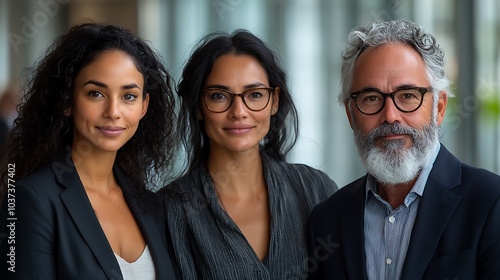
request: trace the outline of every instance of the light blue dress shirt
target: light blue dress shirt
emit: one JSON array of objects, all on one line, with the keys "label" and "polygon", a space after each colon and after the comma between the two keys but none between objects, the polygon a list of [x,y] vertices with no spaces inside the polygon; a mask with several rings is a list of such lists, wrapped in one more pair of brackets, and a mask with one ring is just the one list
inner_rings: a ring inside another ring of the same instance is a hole
[{"label": "light blue dress shirt", "polygon": [[421,171],[418,178],[413,187],[406,197],[403,204],[395,209],[392,208],[388,202],[381,198],[377,191],[377,184],[374,177],[369,174],[366,186],[366,197],[364,215],[364,242],[366,261],[366,267],[368,279],[400,279],[412,231],[413,226],[417,213],[420,200],[425,188],[426,183],[434,162],[439,152],[440,146],[438,142],[433,153],[428,162]]}]

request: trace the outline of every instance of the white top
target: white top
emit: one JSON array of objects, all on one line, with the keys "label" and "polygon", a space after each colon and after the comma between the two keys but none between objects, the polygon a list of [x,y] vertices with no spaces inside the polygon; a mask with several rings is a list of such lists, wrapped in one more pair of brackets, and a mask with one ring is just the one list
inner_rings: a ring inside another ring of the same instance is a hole
[{"label": "white top", "polygon": [[120,267],[124,280],[155,280],[155,270],[153,261],[149,250],[147,244],[144,250],[137,260],[131,263],[128,262],[115,253],[116,258]]}]

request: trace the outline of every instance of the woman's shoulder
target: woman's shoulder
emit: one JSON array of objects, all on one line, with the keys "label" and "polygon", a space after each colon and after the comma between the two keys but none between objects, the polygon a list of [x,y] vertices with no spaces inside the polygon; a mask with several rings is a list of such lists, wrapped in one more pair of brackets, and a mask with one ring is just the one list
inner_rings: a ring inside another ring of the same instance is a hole
[{"label": "woman's shoulder", "polygon": [[194,196],[199,196],[202,191],[204,184],[206,184],[211,180],[207,172],[202,167],[198,167],[191,170],[187,172],[178,178],[170,182],[160,189],[159,192],[163,197],[165,199],[167,199],[171,202],[179,201],[180,202],[184,202],[190,198]]},{"label": "woman's shoulder", "polygon": [[16,199],[20,200],[28,198],[26,197],[31,197],[40,203],[44,203],[50,201],[55,201],[59,199],[59,194],[63,191],[63,187],[57,183],[56,176],[53,170],[50,166],[45,166],[37,170],[20,179],[13,183],[15,190]]},{"label": "woman's shoulder", "polygon": [[335,192],[338,188],[335,182],[324,172],[305,164],[297,163],[290,163],[283,161],[274,161],[268,161],[267,176],[275,178],[277,182],[288,182],[286,185],[302,195],[318,197],[321,200],[325,199]]},{"label": "woman's shoulder", "polygon": [[280,164],[278,165],[282,172],[292,176],[293,177],[297,177],[300,181],[304,181],[324,183],[325,181],[334,183],[332,179],[323,171],[305,164],[300,163],[296,163],[280,162]]},{"label": "woman's shoulder", "polygon": [[19,178],[19,182],[32,182],[35,180],[63,180],[63,179],[73,175],[76,171],[75,166],[73,162],[69,153],[64,153],[57,156],[50,162],[42,166],[31,173],[20,179]]},{"label": "woman's shoulder", "polygon": [[285,165],[292,170],[303,176],[319,176],[323,177],[328,176],[326,173],[318,169],[302,163],[286,163]]},{"label": "woman's shoulder", "polygon": [[30,186],[50,182],[55,182],[56,180],[56,175],[53,169],[50,165],[46,165],[46,166],[40,168],[20,179],[17,182],[18,185]]}]

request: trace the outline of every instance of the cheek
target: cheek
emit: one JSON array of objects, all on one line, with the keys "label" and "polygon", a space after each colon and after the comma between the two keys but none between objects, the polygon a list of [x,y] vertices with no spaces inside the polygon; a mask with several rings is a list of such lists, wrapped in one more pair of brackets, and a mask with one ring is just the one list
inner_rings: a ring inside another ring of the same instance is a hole
[{"label": "cheek", "polygon": [[377,127],[381,125],[380,124],[376,118],[358,114],[354,113],[352,115],[352,124],[351,122],[352,127],[362,131],[362,132],[367,133],[371,131]]},{"label": "cheek", "polygon": [[140,121],[143,117],[143,108],[142,106],[138,106],[136,107],[128,109],[130,110],[125,111],[123,115],[124,115],[128,122],[132,124],[136,124],[140,122]]},{"label": "cheek", "polygon": [[268,115],[263,115],[255,118],[258,120],[261,125],[263,134],[266,135],[270,131],[271,127],[271,117]]},{"label": "cheek", "polygon": [[421,108],[415,112],[407,114],[404,116],[404,120],[408,126],[415,128],[421,128],[423,125],[430,124],[436,116],[435,115],[436,113],[434,109],[433,111],[433,104],[423,104]]},{"label": "cheek", "polygon": [[434,104],[432,99],[428,99],[430,100],[424,100],[424,102],[422,105],[415,113],[419,113],[420,117],[420,118],[427,119],[431,119],[436,112],[435,105],[437,105],[438,104]]},{"label": "cheek", "polygon": [[87,120],[92,120],[97,119],[101,117],[105,109],[104,104],[100,103],[92,102],[87,100],[83,97],[79,96],[73,103],[71,113],[74,119],[78,119],[82,121]]},{"label": "cheek", "polygon": [[77,110],[79,111],[74,111],[72,115],[73,127],[73,134],[76,138],[74,140],[80,139],[78,140],[81,141],[83,136],[83,139],[89,139],[90,135],[91,135],[93,130],[92,128],[94,123],[96,122],[92,119],[92,115],[86,114],[89,113],[84,110]]},{"label": "cheek", "polygon": [[135,113],[130,120],[130,122],[138,124],[142,118],[142,111],[137,111],[139,112],[135,112]]},{"label": "cheek", "polygon": [[88,110],[84,108],[82,108],[78,110],[74,110],[72,115],[75,126],[81,126],[85,123],[89,121],[92,121],[95,117],[95,112],[92,113],[92,110]]},{"label": "cheek", "polygon": [[214,116],[211,114],[204,113],[204,117],[202,121],[207,135],[210,139],[213,139],[216,133],[217,129],[217,124],[221,122],[222,121],[218,120],[217,116]]}]

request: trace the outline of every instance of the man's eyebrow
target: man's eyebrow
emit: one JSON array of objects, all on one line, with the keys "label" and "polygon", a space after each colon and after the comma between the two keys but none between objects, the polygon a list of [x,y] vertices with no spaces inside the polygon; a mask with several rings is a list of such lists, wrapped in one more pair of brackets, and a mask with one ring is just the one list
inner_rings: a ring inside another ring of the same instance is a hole
[{"label": "man's eyebrow", "polygon": [[414,88],[418,86],[414,84],[402,84],[404,85],[397,86],[396,89],[397,90],[412,88]]}]

